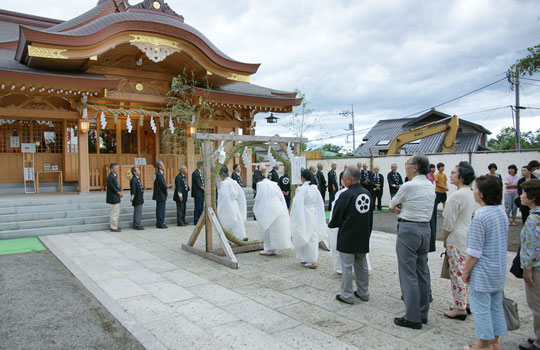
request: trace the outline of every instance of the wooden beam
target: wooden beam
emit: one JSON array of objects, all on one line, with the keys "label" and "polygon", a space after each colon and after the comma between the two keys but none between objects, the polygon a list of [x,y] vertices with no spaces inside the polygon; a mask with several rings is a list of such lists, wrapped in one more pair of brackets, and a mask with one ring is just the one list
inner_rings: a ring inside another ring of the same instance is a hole
[{"label": "wooden beam", "polygon": [[79,119],[80,113],[76,111],[56,110],[47,110],[13,107],[0,107],[0,114],[3,117],[30,117],[33,119],[68,119],[75,120]]},{"label": "wooden beam", "polygon": [[[238,246],[232,247],[232,251],[236,254],[249,252],[262,250],[264,249],[262,243],[257,243],[259,244],[254,244],[242,246]],[[212,253],[221,256],[226,256],[225,251],[221,248],[217,249],[215,249],[210,252]]]},{"label": "wooden beam", "polygon": [[191,247],[185,244],[182,244],[182,249],[200,256],[213,261],[232,268],[234,269],[238,269],[238,262],[234,262],[229,259],[229,258],[216,255],[212,253],[207,252],[194,247]]},{"label": "wooden beam", "polygon": [[290,142],[294,143],[301,142],[306,143],[307,139],[303,138],[289,137],[280,137],[279,135],[271,136],[261,136],[239,135],[217,134],[201,133],[197,133],[193,135],[194,139],[204,140],[221,141],[225,140],[232,141],[248,141],[259,142]]},{"label": "wooden beam", "polygon": [[193,247],[200,234],[205,223],[205,215],[201,215],[197,224],[189,240],[188,241],[188,245]]}]

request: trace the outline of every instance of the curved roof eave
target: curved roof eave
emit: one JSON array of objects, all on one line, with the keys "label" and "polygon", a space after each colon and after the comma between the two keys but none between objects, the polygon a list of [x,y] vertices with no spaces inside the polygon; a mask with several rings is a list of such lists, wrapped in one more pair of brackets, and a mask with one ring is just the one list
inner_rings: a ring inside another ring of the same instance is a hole
[{"label": "curved roof eave", "polygon": [[[260,65],[238,62],[229,57],[222,52],[201,33],[192,27],[182,22],[169,17],[156,14],[140,12],[122,12],[107,15],[75,29],[62,32],[50,32],[29,27],[21,26],[21,33],[19,41],[19,46],[32,42],[54,45],[71,46],[77,47],[92,45],[118,33],[130,31],[166,35],[177,39],[187,41],[195,46],[217,64],[226,68],[251,74],[256,73]],[[24,50],[19,50],[16,59],[20,61]]]}]

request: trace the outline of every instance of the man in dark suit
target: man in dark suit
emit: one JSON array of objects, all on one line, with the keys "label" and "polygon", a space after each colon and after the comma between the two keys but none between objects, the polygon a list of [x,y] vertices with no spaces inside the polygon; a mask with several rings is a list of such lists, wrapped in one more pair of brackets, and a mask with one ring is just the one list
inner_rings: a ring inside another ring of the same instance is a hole
[{"label": "man in dark suit", "polygon": [[336,192],[340,189],[338,187],[337,175],[336,170],[337,166],[334,162],[333,164],[332,162],[331,169],[328,173],[328,184],[329,198],[328,211],[331,211],[333,200],[334,202]]},{"label": "man in dark suit", "polygon": [[[366,256],[369,251],[370,237],[372,229],[373,215],[373,203],[370,193],[360,185],[361,175],[360,170],[350,166],[345,172],[343,179],[344,185],[349,188],[340,194],[335,203],[331,219],[328,225],[329,228],[339,228],[336,247],[341,261],[342,273],[342,280],[339,294],[335,296],[338,301],[348,304],[354,304],[356,297],[365,302],[369,300],[369,285],[368,266]],[[353,291],[353,265],[357,289]]]},{"label": "man in dark suit", "polygon": [[186,176],[188,174],[188,170],[186,166],[182,165],[179,169],[179,173],[175,179],[175,189],[173,199],[176,203],[177,215],[177,226],[182,226],[186,225],[185,215],[186,213],[186,206],[188,199],[188,193],[190,189],[188,183]]},{"label": "man in dark suit", "polygon": [[322,171],[324,166],[320,163],[318,163],[317,166],[318,169],[316,174],[318,185],[319,192],[320,192],[323,199],[323,204],[325,200],[325,196],[327,185],[327,184],[326,180]]},{"label": "man in dark suit", "polygon": [[131,202],[134,208],[133,221],[133,228],[137,230],[145,230],[141,223],[142,217],[142,209],[144,201],[144,190],[142,184],[140,180],[140,170],[136,166],[131,168],[132,177],[130,181]]},{"label": "man in dark suit", "polygon": [[287,206],[287,208],[290,208],[290,179],[287,172],[286,171],[284,175],[283,176],[279,178],[279,180],[278,184],[284,196]]},{"label": "man in dark suit", "polygon": [[377,210],[380,211],[382,210],[382,199],[384,184],[384,177],[379,172],[380,168],[377,166],[375,166],[372,175],[371,179],[373,200],[377,205]]},{"label": "man in dark suit", "polygon": [[370,170],[368,169],[368,165],[369,164],[365,163],[363,164],[363,168],[361,172],[361,178],[362,178],[361,182],[362,186],[368,190],[371,194],[372,190],[371,175],[372,174]]},{"label": "man in dark suit", "polygon": [[340,174],[339,180],[340,188],[341,189],[343,189],[345,187],[343,183],[343,176],[347,168],[347,165],[344,165],[344,169],[343,170]]},{"label": "man in dark suit", "polygon": [[389,186],[391,199],[392,198],[393,198],[398,191],[400,187],[403,183],[403,180],[401,176],[397,171],[397,164],[392,164],[391,167],[391,171],[388,173],[387,178]]},{"label": "man in dark suit", "polygon": [[121,230],[118,226],[118,220],[120,212],[120,203],[123,196],[121,187],[120,187],[118,179],[119,169],[118,165],[115,163],[111,163],[109,167],[110,172],[107,178],[106,203],[111,204],[110,223],[110,230],[113,232],[121,232]]},{"label": "man in dark suit", "polygon": [[275,166],[274,166],[270,172],[269,171],[268,178],[269,180],[274,182],[279,183],[279,173],[278,175],[279,166],[277,165]]},{"label": "man in dark suit", "polygon": [[204,165],[204,161],[197,161],[197,168],[192,174],[192,193],[191,195],[194,199],[195,208],[194,211],[194,224],[197,224],[202,213],[204,208],[204,195],[205,191],[204,182],[204,177],[202,171]]},{"label": "man in dark suit", "polygon": [[163,229],[169,227],[164,223],[165,217],[166,202],[168,194],[168,186],[164,178],[164,170],[165,172],[164,164],[161,160],[156,163],[156,168],[157,168],[154,179],[154,184],[153,195],[152,199],[156,201],[156,227]]},{"label": "man in dark suit", "polygon": [[241,175],[241,168],[239,164],[234,164],[233,167],[233,171],[231,175],[231,178],[237,182],[240,186],[240,187],[244,187]]}]

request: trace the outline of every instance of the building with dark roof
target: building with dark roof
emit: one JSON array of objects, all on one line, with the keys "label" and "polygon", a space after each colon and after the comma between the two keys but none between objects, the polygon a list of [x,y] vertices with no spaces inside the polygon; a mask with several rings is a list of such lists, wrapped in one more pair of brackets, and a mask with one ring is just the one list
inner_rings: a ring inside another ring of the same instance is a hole
[{"label": "building with dark roof", "polygon": [[[72,19],[65,21],[0,10],[0,162],[10,165],[0,168],[0,183],[23,182],[23,168],[21,144],[34,144],[38,148],[31,173],[48,168],[60,169],[65,181],[76,182],[81,192],[103,188],[107,164],[115,162],[128,168],[143,159],[148,165],[162,159],[170,172],[166,176],[169,181],[173,178],[180,164],[187,164],[191,170],[203,156],[191,136],[196,126],[205,132],[254,134],[254,117],[258,112],[289,113],[301,102],[295,93],[251,84],[251,78],[261,64],[240,62],[228,56],[199,31],[191,26],[163,0],[145,0],[132,6],[125,0],[99,0],[94,8]],[[205,111],[201,123],[194,125],[194,118],[179,120],[170,109],[168,95],[174,78],[187,72],[189,76],[190,102],[193,108]],[[184,141],[167,140],[167,131],[171,126],[185,133]],[[145,187],[152,185],[150,170]]]},{"label": "building with dark roof", "polygon": [[[375,126],[366,134],[361,145],[355,150],[354,155],[361,157],[384,154],[392,140],[400,134],[407,131],[430,123],[440,121],[452,116],[433,109],[428,112],[416,118],[408,118],[379,120]],[[459,119],[459,127],[456,138],[455,153],[471,152],[491,149],[487,146],[487,135],[492,133],[482,126],[478,124],[467,121],[463,119]],[[401,149],[401,153],[408,154],[429,154],[441,152],[445,133],[439,133],[407,144]]]}]

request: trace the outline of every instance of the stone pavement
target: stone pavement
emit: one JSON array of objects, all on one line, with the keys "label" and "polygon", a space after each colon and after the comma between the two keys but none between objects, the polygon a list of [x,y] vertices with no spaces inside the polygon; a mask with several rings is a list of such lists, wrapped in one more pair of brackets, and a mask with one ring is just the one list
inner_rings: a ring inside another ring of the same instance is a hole
[{"label": "stone pavement", "polygon": [[[273,257],[263,257],[256,252],[237,254],[241,268],[234,270],[182,250],[180,245],[186,242],[195,226],[175,227],[166,230],[150,229],[143,231],[125,230],[118,234],[103,231],[41,237],[44,243],[124,326],[148,349],[418,349],[462,349],[463,345],[474,343],[474,326],[472,316],[463,321],[446,319],[442,314],[451,304],[450,282],[439,278],[442,260],[439,256],[443,249],[439,241],[437,253],[430,254],[433,300],[429,315],[429,323],[419,331],[398,327],[393,324],[394,317],[403,315],[404,309],[400,294],[395,253],[395,235],[381,232],[373,232],[370,257],[373,268],[370,279],[370,302],[357,301],[353,307],[335,301],[335,294],[339,291],[340,277],[334,273],[330,253],[320,250],[319,269],[309,270],[301,266],[292,251],[284,251]],[[531,314],[526,304],[522,281],[509,274],[507,279],[506,296],[518,301],[522,327],[501,340],[502,349],[516,349],[518,344],[533,335]],[[247,221],[248,236],[255,238],[256,222]],[[514,253],[508,253],[508,264],[512,260]]]}]

